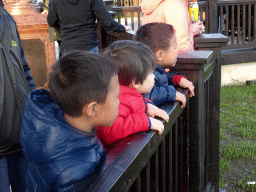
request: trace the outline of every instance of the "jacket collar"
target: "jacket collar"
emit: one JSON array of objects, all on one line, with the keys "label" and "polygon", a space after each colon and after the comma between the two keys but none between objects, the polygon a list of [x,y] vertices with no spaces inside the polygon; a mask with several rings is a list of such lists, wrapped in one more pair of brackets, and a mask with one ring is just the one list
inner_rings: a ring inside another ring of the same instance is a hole
[{"label": "jacket collar", "polygon": [[136,89],[125,86],[120,85],[120,95],[123,94],[129,94],[137,97],[141,97],[143,95],[141,93],[136,90]]},{"label": "jacket collar", "polygon": [[158,64],[156,64],[156,66],[155,70],[161,73],[166,73],[165,69],[160,65]]}]

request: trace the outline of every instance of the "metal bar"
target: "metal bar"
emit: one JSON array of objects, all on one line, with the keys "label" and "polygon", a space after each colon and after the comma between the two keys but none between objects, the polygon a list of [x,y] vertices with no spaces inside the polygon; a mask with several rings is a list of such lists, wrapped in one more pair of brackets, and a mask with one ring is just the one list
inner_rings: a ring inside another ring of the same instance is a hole
[{"label": "metal bar", "polygon": [[231,44],[234,44],[234,5],[232,5],[231,10]]}]

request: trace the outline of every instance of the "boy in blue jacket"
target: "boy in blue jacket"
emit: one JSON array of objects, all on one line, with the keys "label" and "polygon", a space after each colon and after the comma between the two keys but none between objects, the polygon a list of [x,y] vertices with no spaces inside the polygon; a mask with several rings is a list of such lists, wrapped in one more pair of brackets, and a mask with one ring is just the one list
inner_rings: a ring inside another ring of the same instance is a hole
[{"label": "boy in blue jacket", "polygon": [[155,105],[159,105],[163,103],[168,102],[181,101],[181,108],[185,107],[186,101],[186,96],[174,89],[177,85],[183,88],[188,88],[190,91],[190,97],[194,96],[194,87],[193,83],[188,80],[180,73],[170,71],[170,68],[175,66],[178,56],[178,52],[175,31],[173,26],[165,23],[159,23],[149,23],[142,26],[136,33],[135,40],[142,42],[149,46],[153,52],[155,56],[156,62],[156,69],[154,70],[155,80],[155,84],[153,88],[150,93],[143,95],[147,98],[154,102]]},{"label": "boy in blue jacket", "polygon": [[[92,53],[79,51],[71,51],[63,56],[53,65],[52,70],[49,75],[49,91],[42,89],[36,90],[30,93],[27,104],[23,120],[23,126],[21,132],[21,142],[23,151],[29,162],[27,191],[39,191],[43,192],[52,191],[68,191],[80,180],[84,178],[88,178],[99,169],[104,162],[105,151],[94,131],[94,127],[99,125],[107,127],[111,125],[118,114],[119,97],[119,86],[116,66],[108,59],[104,56]],[[88,183],[87,188],[92,180],[87,179]]]}]

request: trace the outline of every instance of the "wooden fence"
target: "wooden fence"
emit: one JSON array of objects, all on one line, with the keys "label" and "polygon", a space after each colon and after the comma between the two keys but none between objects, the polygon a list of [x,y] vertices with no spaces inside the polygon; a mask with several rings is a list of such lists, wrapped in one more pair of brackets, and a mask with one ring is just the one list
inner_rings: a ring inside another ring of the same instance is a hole
[{"label": "wooden fence", "polygon": [[[136,134],[118,141],[112,150],[107,154],[106,163],[95,180],[87,191],[162,191],[206,191],[218,191],[219,163],[219,113],[220,91],[220,50],[227,42],[228,38],[220,34],[211,34],[213,35],[201,36],[195,39],[198,50],[203,49],[214,50],[212,51],[195,51],[183,54],[179,56],[176,66],[173,70],[181,71],[195,84],[195,97],[189,98],[188,90],[180,89],[186,96],[188,102],[185,108],[182,110],[177,102],[159,106],[169,114],[170,118],[169,122],[165,124],[165,130],[163,134],[159,136],[154,131],[145,132]],[[134,33],[121,32],[121,33],[106,31],[98,23],[98,31],[100,43],[100,49],[107,47],[112,41],[127,39],[133,39]],[[83,191],[83,186],[85,186],[86,180],[82,180],[70,191]]]},{"label": "wooden fence", "polygon": [[[214,0],[209,1],[199,1],[199,12],[201,20],[204,22],[206,28],[205,33],[216,33],[218,32],[225,35],[229,37],[229,41],[227,46],[223,47],[222,56],[223,57],[222,64],[231,64],[238,63],[251,62],[256,61],[256,0]],[[141,20],[142,14],[141,9],[139,5],[135,6],[123,6],[113,7],[112,10],[116,12],[118,17],[118,22],[121,22],[121,17],[125,17],[125,24],[128,25],[128,17],[130,17],[131,26],[134,31],[141,26]]]}]

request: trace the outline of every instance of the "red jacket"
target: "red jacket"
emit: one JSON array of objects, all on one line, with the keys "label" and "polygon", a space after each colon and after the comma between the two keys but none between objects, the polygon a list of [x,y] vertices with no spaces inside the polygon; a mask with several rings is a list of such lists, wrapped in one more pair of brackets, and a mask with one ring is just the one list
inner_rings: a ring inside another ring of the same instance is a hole
[{"label": "red jacket", "polygon": [[109,127],[104,127],[100,126],[96,127],[96,132],[99,139],[102,143],[107,151],[112,147],[113,143],[118,140],[138,132],[147,131],[149,130],[151,124],[148,116],[146,113],[146,103],[141,94],[135,89],[120,85],[119,106],[118,115],[116,119],[113,124]]}]

